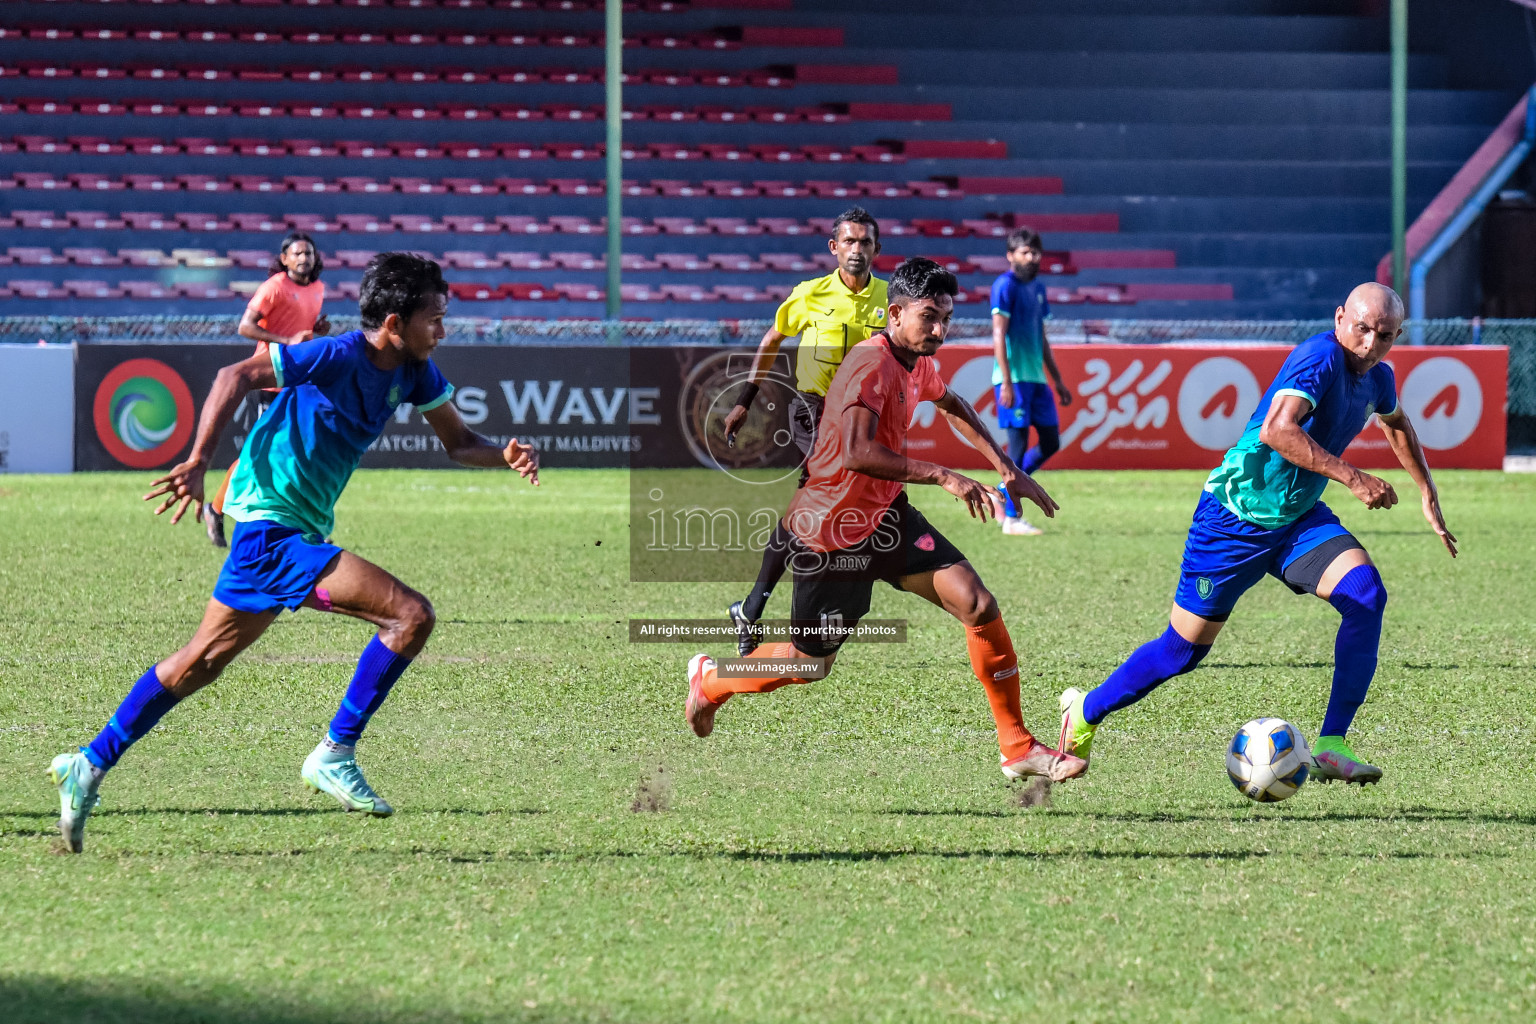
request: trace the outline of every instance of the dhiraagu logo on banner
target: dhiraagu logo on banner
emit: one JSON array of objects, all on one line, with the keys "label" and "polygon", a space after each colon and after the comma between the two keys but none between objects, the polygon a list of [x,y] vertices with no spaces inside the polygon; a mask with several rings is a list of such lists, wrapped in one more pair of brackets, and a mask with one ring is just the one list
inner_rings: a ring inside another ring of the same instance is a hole
[{"label": "dhiraagu logo on banner", "polygon": [[164,465],[177,455],[190,439],[194,425],[194,408],[189,389],[179,374],[160,360],[140,358],[125,361],[112,369],[103,379],[94,396],[93,417],[98,438],[112,456],[129,468],[148,469]]}]

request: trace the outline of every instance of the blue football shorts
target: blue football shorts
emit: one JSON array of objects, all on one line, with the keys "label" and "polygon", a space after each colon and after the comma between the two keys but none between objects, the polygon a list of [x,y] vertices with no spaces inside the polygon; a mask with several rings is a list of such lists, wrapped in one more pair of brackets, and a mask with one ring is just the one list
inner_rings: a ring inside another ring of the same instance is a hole
[{"label": "blue football shorts", "polygon": [[1031,426],[1059,427],[1059,417],[1054,394],[1049,384],[1041,382],[1022,382],[1014,381],[1013,386],[1015,402],[1012,407],[1004,407],[1001,403],[1001,385],[994,385],[994,402],[1000,427],[1012,429],[1026,429]]},{"label": "blue football shorts", "polygon": [[1344,550],[1362,547],[1340,523],[1335,514],[1321,500],[1291,524],[1270,530],[1238,518],[1209,492],[1203,492],[1197,505],[1185,547],[1175,598],[1176,605],[1203,618],[1218,619],[1228,616],[1241,596],[1267,574],[1278,578],[1297,593],[1314,592],[1326,564],[1308,556],[1317,553],[1328,561]]},{"label": "blue football shorts", "polygon": [[275,609],[298,609],[314,589],[316,582],[343,550],[316,535],[279,523],[255,520],[235,523],[228,554],[213,592],[213,597],[227,606],[240,611],[259,613]]}]

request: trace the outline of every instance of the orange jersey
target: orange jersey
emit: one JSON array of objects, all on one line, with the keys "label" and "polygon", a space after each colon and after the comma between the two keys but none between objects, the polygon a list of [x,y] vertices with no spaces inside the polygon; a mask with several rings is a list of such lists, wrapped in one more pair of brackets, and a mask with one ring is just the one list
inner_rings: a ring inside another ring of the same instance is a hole
[{"label": "orange jersey", "polygon": [[[248,304],[248,309],[258,314],[258,326],[272,333],[287,337],[312,329],[320,314],[325,293],[325,285],[317,280],[306,285],[296,285],[286,273],[276,273],[258,287]],[[256,352],[261,355],[267,348],[267,342],[258,342]]]},{"label": "orange jersey", "polygon": [[876,443],[903,454],[908,428],[918,403],[940,399],[947,391],[933,358],[920,357],[910,372],[892,355],[889,338],[881,332],[849,349],[829,388],[816,444],[809,458],[809,481],[797,493],[785,516],[790,530],[810,549],[825,552],[849,548],[873,534],[881,517],[905,487],[902,482],[881,479],[843,468],[845,443],[844,412],[859,403],[877,414]]}]

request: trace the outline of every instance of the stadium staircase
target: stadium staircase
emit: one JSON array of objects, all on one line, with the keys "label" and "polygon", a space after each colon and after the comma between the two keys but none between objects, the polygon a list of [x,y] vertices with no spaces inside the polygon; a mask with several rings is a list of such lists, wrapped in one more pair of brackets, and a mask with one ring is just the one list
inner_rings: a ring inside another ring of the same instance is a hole
[{"label": "stadium staircase", "polygon": [[[964,315],[983,315],[987,284],[1004,266],[1001,237],[1015,224],[1030,223],[1045,235],[1047,284],[1062,316],[1302,318],[1326,315],[1350,285],[1369,278],[1389,242],[1386,20],[1357,0],[971,0],[943,14],[916,0],[640,0],[626,12],[626,317],[763,317],[794,282],[831,264],[822,239],[832,216],[855,201],[873,210],[884,227],[884,269],[906,254],[941,256],[962,275]],[[0,186],[0,297],[9,313],[231,313],[259,281],[281,232],[302,227],[320,239],[334,311],[347,310],[368,255],[382,248],[415,248],[443,259],[463,316],[600,316],[603,280],[601,0],[189,0],[174,2],[5,2],[0,34]],[[1410,218],[1451,176],[1517,99],[1519,87],[1453,88],[1446,56],[1427,49],[1411,57]]]}]

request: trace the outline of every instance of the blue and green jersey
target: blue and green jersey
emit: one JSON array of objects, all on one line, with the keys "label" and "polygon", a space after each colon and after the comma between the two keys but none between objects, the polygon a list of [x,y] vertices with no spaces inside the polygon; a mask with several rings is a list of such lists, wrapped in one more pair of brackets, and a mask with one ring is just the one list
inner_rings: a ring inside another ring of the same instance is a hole
[{"label": "blue and green jersey", "polygon": [[1261,399],[1238,442],[1228,450],[1221,464],[1211,473],[1204,487],[1230,511],[1244,521],[1269,529],[1285,526],[1305,514],[1320,498],[1328,482],[1326,477],[1291,463],[1259,439],[1267,412],[1278,395],[1295,395],[1306,399],[1312,406],[1299,423],[1319,446],[1339,458],[1375,412],[1387,416],[1398,409],[1393,370],[1384,361],[1363,374],[1353,374],[1347,366],[1346,354],[1331,330],[1311,337],[1295,347]]},{"label": "blue and green jersey", "polygon": [[335,504],[366,451],[378,439],[398,405],[408,404],[425,413],[451,399],[454,389],[430,360],[385,371],[374,366],[367,356],[368,344],[361,330],[287,346],[270,345],[269,353],[281,391],[250,432],[232,478],[224,509],[237,523],[258,520],[283,524],[326,538],[333,530]]}]

